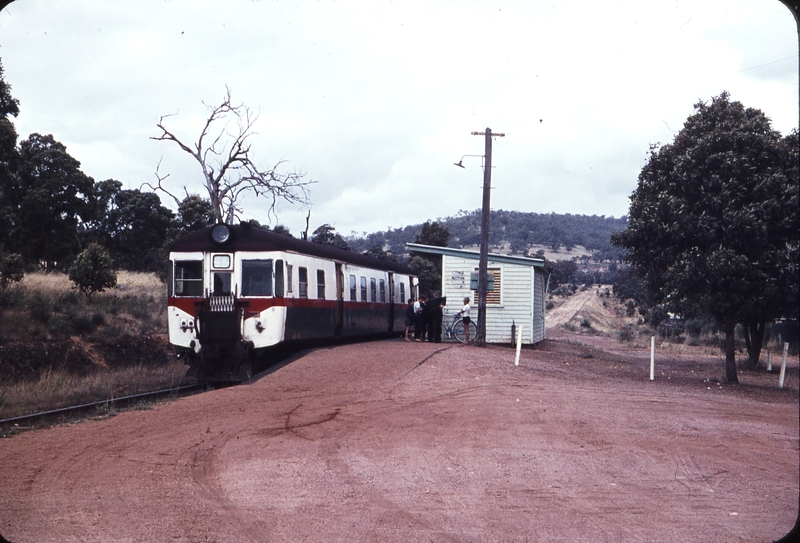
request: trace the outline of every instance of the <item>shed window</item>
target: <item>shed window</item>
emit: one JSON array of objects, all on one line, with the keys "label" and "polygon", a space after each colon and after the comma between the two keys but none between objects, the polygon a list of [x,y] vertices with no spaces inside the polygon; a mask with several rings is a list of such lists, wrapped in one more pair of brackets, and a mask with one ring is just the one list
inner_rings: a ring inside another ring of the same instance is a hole
[{"label": "shed window", "polygon": [[190,296],[199,297],[203,296],[203,265],[202,261],[175,261],[174,282],[174,292],[176,296]]},{"label": "shed window", "polygon": [[[488,279],[487,283],[486,302],[487,305],[494,305],[498,306],[502,305],[501,268],[488,268],[487,273]],[[476,278],[476,289],[474,289],[474,297],[476,306],[478,302],[477,280]],[[478,274],[476,268],[474,276],[477,278]]]},{"label": "shed window", "polygon": [[242,279],[241,292],[242,296],[273,296],[272,284],[273,272],[273,261],[271,260],[242,260]]}]

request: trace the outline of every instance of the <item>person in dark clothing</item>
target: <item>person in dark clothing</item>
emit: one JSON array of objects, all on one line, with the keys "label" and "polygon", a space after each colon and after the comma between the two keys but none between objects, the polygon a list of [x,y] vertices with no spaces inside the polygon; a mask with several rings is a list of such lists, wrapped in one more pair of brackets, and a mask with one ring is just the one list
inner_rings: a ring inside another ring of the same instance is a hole
[{"label": "person in dark clothing", "polygon": [[428,300],[429,314],[429,341],[440,342],[442,341],[441,332],[442,334],[443,308],[446,304],[446,298],[440,297],[440,292],[435,292],[432,298]]},{"label": "person in dark clothing", "polygon": [[415,341],[422,341],[423,330],[425,321],[424,318],[425,303],[426,297],[422,296],[414,305],[414,335]]},{"label": "person in dark clothing", "polygon": [[409,336],[410,326],[414,325],[415,313],[415,306],[413,298],[409,298],[408,303],[405,314],[405,341],[409,341]]}]

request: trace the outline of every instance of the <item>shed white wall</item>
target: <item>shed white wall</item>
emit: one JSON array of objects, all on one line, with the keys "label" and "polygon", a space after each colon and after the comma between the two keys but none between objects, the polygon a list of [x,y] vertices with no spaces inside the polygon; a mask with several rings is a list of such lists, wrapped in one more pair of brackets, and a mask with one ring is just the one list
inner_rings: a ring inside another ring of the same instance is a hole
[{"label": "shed white wall", "polygon": [[[523,326],[522,344],[535,343],[544,339],[545,281],[545,273],[532,266],[493,262],[490,258],[488,268],[500,269],[500,284],[494,286],[501,291],[500,306],[487,304],[486,342],[491,343],[511,343],[511,329],[512,323]],[[442,278],[442,295],[447,297],[448,305],[445,309],[447,315],[460,311],[463,298],[469,296],[474,302],[472,313],[473,320],[477,320],[477,293],[470,290],[470,274],[478,268],[478,260],[443,255]]]}]

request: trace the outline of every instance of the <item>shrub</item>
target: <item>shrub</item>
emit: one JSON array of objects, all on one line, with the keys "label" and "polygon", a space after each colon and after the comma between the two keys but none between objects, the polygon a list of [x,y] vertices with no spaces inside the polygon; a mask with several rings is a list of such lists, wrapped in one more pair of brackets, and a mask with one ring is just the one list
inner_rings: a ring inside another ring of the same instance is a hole
[{"label": "shrub", "polygon": [[79,254],[69,272],[69,279],[74,282],[77,289],[88,297],[96,292],[101,292],[116,285],[117,281],[117,276],[113,269],[113,263],[107,251],[100,244],[93,243]]},{"label": "shrub", "polygon": [[21,255],[13,253],[3,256],[0,260],[0,288],[4,290],[12,283],[21,281],[24,276],[24,264]]}]

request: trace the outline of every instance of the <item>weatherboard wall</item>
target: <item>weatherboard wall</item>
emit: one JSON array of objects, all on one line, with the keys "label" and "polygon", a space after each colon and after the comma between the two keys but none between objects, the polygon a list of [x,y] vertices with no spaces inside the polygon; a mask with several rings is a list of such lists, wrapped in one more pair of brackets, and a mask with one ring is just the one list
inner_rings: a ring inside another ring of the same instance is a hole
[{"label": "weatherboard wall", "polygon": [[[486,342],[491,343],[511,343],[512,324],[517,327],[522,326],[522,344],[535,343],[544,339],[545,323],[544,319],[546,286],[546,271],[530,265],[522,265],[488,259],[488,270],[495,275],[494,292],[487,295],[487,299],[494,303],[487,302]],[[470,297],[472,308],[472,319],[477,320],[477,291],[470,290],[470,274],[478,271],[478,261],[474,258],[465,258],[443,254],[442,281],[442,293],[448,300],[445,319],[453,318],[448,316],[461,310],[464,297]]]}]

